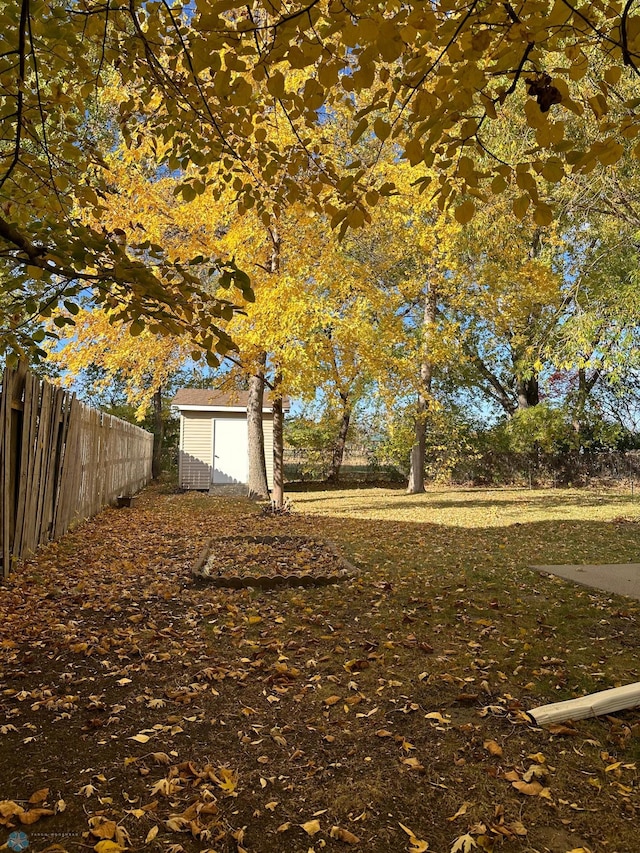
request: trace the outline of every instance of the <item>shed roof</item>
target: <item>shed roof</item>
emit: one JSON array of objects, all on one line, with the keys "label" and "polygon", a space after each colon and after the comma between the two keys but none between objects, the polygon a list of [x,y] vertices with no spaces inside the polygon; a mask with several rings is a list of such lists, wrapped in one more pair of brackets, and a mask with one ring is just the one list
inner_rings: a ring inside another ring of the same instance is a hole
[{"label": "shed roof", "polygon": [[[180,388],[177,392],[171,403],[177,407],[193,407],[207,409],[241,408],[246,410],[248,402],[248,391],[238,391],[224,392],[214,389]],[[273,395],[265,391],[263,407],[271,410],[273,403]],[[283,410],[288,411],[290,407],[289,397],[283,397]]]}]

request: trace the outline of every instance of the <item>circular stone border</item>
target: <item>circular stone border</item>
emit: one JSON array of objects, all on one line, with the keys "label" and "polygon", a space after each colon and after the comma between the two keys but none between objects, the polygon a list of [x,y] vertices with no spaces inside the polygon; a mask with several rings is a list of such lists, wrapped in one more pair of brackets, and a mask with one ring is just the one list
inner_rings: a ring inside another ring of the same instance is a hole
[{"label": "circular stone border", "polygon": [[[358,572],[357,568],[343,557],[335,544],[329,540],[314,539],[302,536],[277,535],[269,536],[240,535],[227,537],[213,537],[207,543],[192,566],[192,575],[215,587],[237,589],[252,587],[264,589],[275,589],[281,587],[315,587],[339,583],[353,578]],[[309,572],[273,575],[273,576],[264,575],[214,574],[205,573],[205,567],[215,543],[234,542],[242,542],[260,544],[274,544],[283,541],[289,543],[312,544],[322,547],[335,557],[341,569],[327,574],[315,575]]]}]

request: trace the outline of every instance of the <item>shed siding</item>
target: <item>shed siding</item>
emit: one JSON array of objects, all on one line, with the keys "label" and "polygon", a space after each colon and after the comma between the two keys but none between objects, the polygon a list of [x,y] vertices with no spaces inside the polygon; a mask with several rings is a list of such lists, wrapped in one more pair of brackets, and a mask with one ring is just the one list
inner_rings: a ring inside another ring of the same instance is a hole
[{"label": "shed siding", "polygon": [[209,412],[191,412],[181,412],[181,447],[179,457],[180,484],[183,489],[209,489],[211,481],[212,451],[212,419]]},{"label": "shed siding", "polygon": [[[238,412],[212,411],[181,411],[180,426],[179,477],[181,488],[208,490],[212,480],[213,448],[213,420],[238,419]],[[273,415],[269,412],[263,412],[263,427],[268,488],[273,489]]]},{"label": "shed siding", "polygon": [[273,490],[273,415],[270,413],[263,412],[263,428],[266,468],[268,489]]}]

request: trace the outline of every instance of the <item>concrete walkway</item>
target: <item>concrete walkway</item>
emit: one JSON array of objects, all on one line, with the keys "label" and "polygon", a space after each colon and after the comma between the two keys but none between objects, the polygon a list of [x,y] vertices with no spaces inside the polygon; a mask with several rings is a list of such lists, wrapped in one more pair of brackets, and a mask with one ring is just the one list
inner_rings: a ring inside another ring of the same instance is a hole
[{"label": "concrete walkway", "polygon": [[640,600],[640,563],[627,563],[623,564],[591,565],[534,565],[530,567],[539,572],[549,574],[606,592],[614,593]]}]

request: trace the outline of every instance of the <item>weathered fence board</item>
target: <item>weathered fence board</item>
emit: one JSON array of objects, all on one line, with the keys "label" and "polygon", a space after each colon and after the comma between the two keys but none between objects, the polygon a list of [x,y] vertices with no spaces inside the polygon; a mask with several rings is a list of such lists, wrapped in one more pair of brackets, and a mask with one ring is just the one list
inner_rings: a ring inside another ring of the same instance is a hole
[{"label": "weathered fence board", "polygon": [[0,460],[2,464],[0,482],[0,532],[2,536],[2,548],[3,574],[7,574],[11,554],[12,522],[13,518],[12,514],[11,464],[11,417],[12,413],[11,404],[13,389],[13,373],[9,373],[3,383],[3,392],[0,401],[0,427],[2,456]]},{"label": "weathered fence board", "polygon": [[2,576],[7,577],[15,561],[35,551],[38,545],[62,535],[73,525],[115,502],[120,495],[135,493],[150,481],[153,450],[153,436],[138,427],[83,405],[72,394],[39,380],[21,364],[17,370],[7,369],[3,373],[0,400],[0,552]]}]

